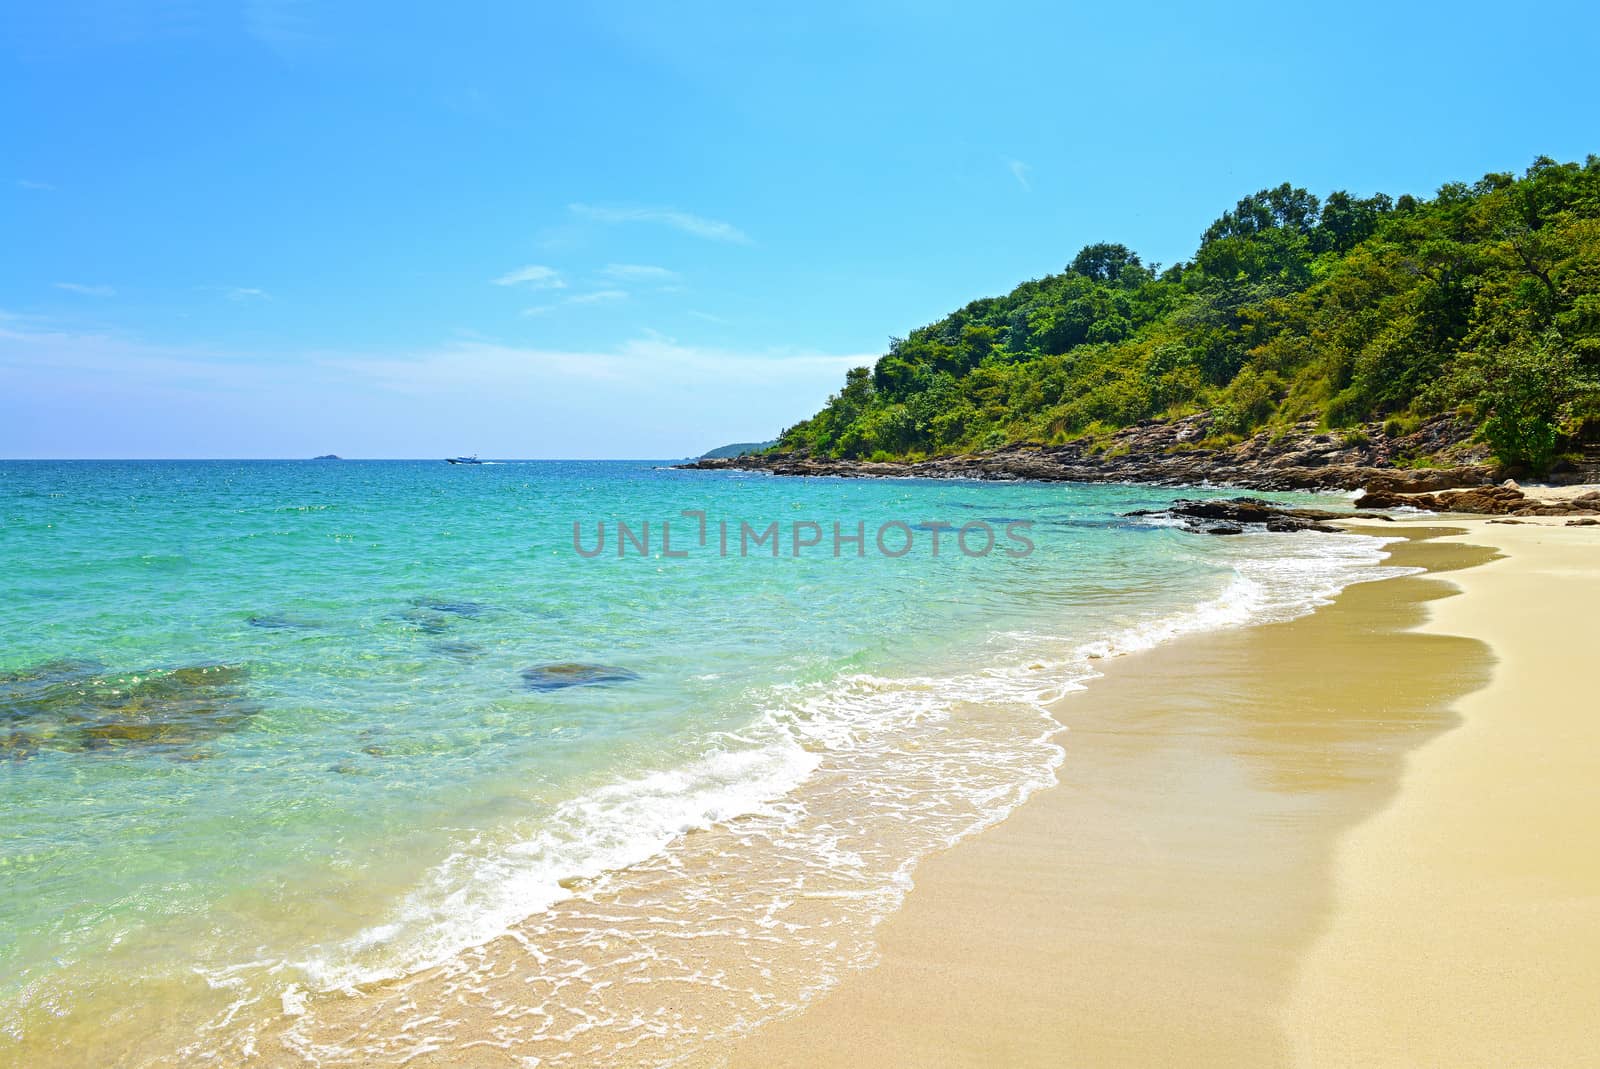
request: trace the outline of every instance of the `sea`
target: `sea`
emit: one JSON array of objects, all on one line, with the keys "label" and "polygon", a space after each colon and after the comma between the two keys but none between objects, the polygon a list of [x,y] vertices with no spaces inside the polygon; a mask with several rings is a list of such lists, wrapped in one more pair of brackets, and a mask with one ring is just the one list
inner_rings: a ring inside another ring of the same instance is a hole
[{"label": "sea", "polygon": [[[0,1065],[669,1065],[793,1012],[875,958],[874,931],[913,887],[917,862],[995,823],[1070,770],[1072,693],[1092,685],[1104,663],[1190,634],[1293,618],[1326,603],[1348,584],[1396,576],[1379,537],[1311,534],[1196,535],[1151,512],[1182,496],[1231,496],[1235,491],[915,479],[780,478],[761,473],[680,470],[663,461],[0,461]],[[1345,495],[1265,495],[1279,500],[1346,506]]]}]

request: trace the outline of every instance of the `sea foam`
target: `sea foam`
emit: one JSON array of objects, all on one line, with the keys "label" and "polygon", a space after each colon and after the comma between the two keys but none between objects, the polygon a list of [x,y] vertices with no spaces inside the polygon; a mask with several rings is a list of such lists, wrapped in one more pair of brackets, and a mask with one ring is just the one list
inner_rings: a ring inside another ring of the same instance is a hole
[{"label": "sea foam", "polygon": [[[1385,539],[1360,536],[1265,535],[1234,540],[1220,551],[1230,565],[1219,592],[1196,605],[1085,639],[1031,630],[990,634],[974,671],[898,677],[855,672],[818,684],[768,686],[748,696],[761,710],[747,729],[717,736],[702,757],[681,767],[609,784],[572,799],[508,846],[476,839],[460,844],[404,901],[391,921],[299,966],[300,982],[317,991],[408,978],[364,1000],[354,1023],[348,1005],[293,1000],[298,1013],[284,1040],[307,1056],[336,1065],[357,1053],[332,1035],[366,1034],[360,1057],[399,1061],[415,1050],[403,1036],[382,1037],[383,1014],[416,1015],[448,996],[450,1012],[425,1019],[441,1045],[491,1033],[506,1050],[535,1051],[540,1065],[667,1064],[688,1050],[793,1011],[874,957],[872,930],[903,901],[918,860],[999,821],[1036,791],[1054,784],[1064,757],[1062,726],[1046,707],[1091,681],[1103,660],[1155,647],[1180,636],[1296,617],[1326,603],[1348,585],[1412,572],[1383,564]],[[686,1002],[642,994],[634,980],[689,993]],[[1070,726],[1070,702],[1056,713]]]}]

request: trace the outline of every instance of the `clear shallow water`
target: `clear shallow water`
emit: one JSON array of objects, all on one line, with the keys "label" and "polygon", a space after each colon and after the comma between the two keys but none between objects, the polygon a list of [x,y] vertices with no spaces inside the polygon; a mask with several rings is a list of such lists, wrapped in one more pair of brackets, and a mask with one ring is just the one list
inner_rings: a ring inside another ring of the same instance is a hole
[{"label": "clear shallow water", "polygon": [[[1384,576],[1378,540],[1291,535],[1207,539],[1117,516],[1181,495],[1144,487],[793,479],[663,470],[649,463],[227,462],[0,463],[0,812],[0,1043],[93,1064],[281,1054],[318,1062],[402,1060],[422,1048],[395,1021],[424,1021],[439,1050],[480,1042],[561,1065],[669,1059],[691,1045],[783,1012],[870,955],[870,926],[899,901],[918,857],[995,820],[1055,775],[1062,740],[1040,706],[1092,677],[1094,660],[1192,630],[1298,615],[1352,581]],[[882,557],[870,543],[878,524],[1030,520],[1030,556],[930,554],[927,530],[905,558]],[[656,529],[651,554],[588,558],[573,552],[572,524],[620,521]],[[785,524],[783,555],[717,556],[717,520]],[[792,558],[788,524],[867,524],[868,555],[832,557],[830,542]],[[526,669],[569,662],[615,667],[627,674],[607,685],[530,689]],[[714,526],[704,549],[681,509],[703,509]],[[656,991],[663,982],[694,989],[692,1014]],[[661,556],[658,523],[669,518],[683,560]],[[641,968],[656,986],[618,983]]]}]

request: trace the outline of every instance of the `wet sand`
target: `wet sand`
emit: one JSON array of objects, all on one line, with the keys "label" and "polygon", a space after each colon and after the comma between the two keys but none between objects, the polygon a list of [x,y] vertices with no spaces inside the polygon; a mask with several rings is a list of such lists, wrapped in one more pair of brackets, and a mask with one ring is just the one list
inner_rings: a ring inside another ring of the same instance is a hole
[{"label": "wet sand", "polygon": [[1594,1051],[1600,921],[1591,836],[1600,810],[1600,719],[1586,700],[1600,586],[1600,535],[1594,530],[1465,524],[1473,537],[1443,539],[1438,528],[1385,528],[1415,540],[1394,546],[1394,563],[1427,567],[1427,575],[1351,587],[1332,605],[1303,620],[1187,639],[1106,665],[1106,677],[1059,704],[1068,755],[1059,787],[1041,793],[999,826],[923,863],[905,907],[879,929],[880,959],[796,1015],[726,1048],[708,1049],[693,1064],[748,1066],[1010,1066],[1579,1064]]},{"label": "wet sand", "polygon": [[[1001,824],[922,861],[905,903],[873,932],[877,962],[820,991],[821,960],[855,956],[836,913],[853,889],[812,886],[789,906],[813,936],[748,939],[721,862],[761,848],[743,825],[699,834],[631,887],[639,902],[613,895],[565,903],[455,963],[323,1004],[315,1022],[270,1008],[244,1063],[480,1067],[665,1063],[716,1067],[1581,1065],[1600,1042],[1591,1023],[1600,1000],[1600,879],[1591,842],[1600,802],[1600,721],[1588,700],[1600,583],[1600,530],[1449,520],[1368,529],[1411,539],[1393,546],[1391,563],[1426,568],[1427,574],[1349,587],[1334,604],[1297,621],[1182,638],[1153,650],[1103,662],[1104,677],[1055,706],[1067,755],[1058,786],[1037,793]],[[743,1012],[742,990],[816,995],[805,1010],[689,1053],[641,1023],[622,1059],[541,1023],[564,986],[637,947],[629,924],[701,922],[707,911],[730,918],[726,940],[698,939],[629,966],[617,1024],[665,1012],[691,1031]],[[841,825],[864,803],[843,768],[837,793],[807,803]],[[549,958],[550,925],[577,939]]]}]

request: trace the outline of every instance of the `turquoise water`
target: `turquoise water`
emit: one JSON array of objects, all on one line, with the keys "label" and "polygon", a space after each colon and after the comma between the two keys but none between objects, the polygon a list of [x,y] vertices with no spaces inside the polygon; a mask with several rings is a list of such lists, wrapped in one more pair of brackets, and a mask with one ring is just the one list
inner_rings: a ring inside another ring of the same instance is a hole
[{"label": "turquoise water", "polygon": [[[1383,576],[1378,540],[1294,535],[1206,538],[1118,516],[1181,494],[1138,487],[819,479],[675,471],[647,462],[509,462],[457,468],[434,462],[212,462],[0,462],[0,813],[0,1042],[105,1064],[159,1061],[148,1043],[95,1051],[108,1028],[237,1052],[273,1013],[316,1017],[319,993],[416,975],[551,910],[597,878],[668,856],[687,831],[785,810],[780,829],[739,862],[759,869],[766,848],[792,866],[840,866],[805,793],[848,766],[860,796],[896,800],[883,817],[920,834],[853,829],[882,848],[849,854],[860,887],[901,888],[916,857],[998,817],[1053,777],[1062,748],[1040,706],[1092,678],[1094,661],[1189,631],[1299,614],[1352,581]],[[1000,542],[986,557],[959,553],[949,531],[934,557],[927,522],[989,522]],[[782,550],[738,555],[738,521],[781,524]],[[615,522],[653,527],[649,554],[616,555]],[[832,555],[833,522],[868,531],[864,556]],[[573,522],[592,549],[596,523],[609,526],[607,551],[589,560],[574,550]],[[791,533],[799,521],[818,522],[823,543],[793,556]],[[1033,552],[1010,557],[1005,524],[1022,521]],[[902,558],[878,553],[872,532],[894,521],[888,548],[916,539]],[[669,520],[679,558],[663,555],[659,524]],[[718,553],[718,520],[734,524],[729,556]],[[708,515],[705,546],[685,509]],[[898,899],[860,892],[879,914]],[[140,1001],[160,1009],[160,1028],[141,1015]]]}]

